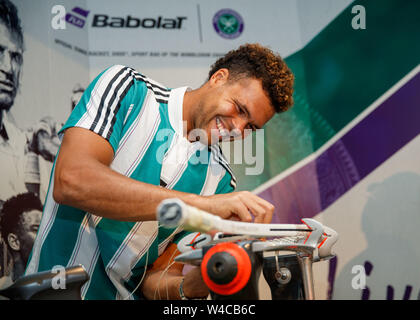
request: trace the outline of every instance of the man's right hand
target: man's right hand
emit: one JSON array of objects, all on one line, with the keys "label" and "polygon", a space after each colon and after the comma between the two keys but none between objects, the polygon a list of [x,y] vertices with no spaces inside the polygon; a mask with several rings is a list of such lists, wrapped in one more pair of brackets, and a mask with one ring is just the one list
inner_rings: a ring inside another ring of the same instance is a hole
[{"label": "man's right hand", "polygon": [[248,191],[241,191],[225,194],[220,194],[204,197],[204,201],[202,209],[219,216],[224,219],[239,220],[246,222],[251,222],[254,215],[254,223],[269,223],[271,222],[274,210],[274,206],[269,202],[254,194]]}]

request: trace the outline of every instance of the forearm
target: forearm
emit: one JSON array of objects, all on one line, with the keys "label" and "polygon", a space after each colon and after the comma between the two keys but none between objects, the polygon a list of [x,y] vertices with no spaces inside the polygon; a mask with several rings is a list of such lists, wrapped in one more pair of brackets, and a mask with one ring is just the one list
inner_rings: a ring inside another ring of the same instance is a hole
[{"label": "forearm", "polygon": [[37,136],[37,143],[38,141],[37,149],[39,153],[44,159],[48,161],[53,162],[59,148],[59,144],[58,144],[52,139],[51,138],[47,132],[43,131],[41,131]]},{"label": "forearm", "polygon": [[204,198],[196,195],[167,189],[157,186],[141,182],[127,177],[113,170],[107,166],[95,161],[84,159],[83,166],[75,166],[55,175],[54,197],[57,202],[84,210],[97,215],[112,219],[127,221],[133,221],[156,220],[156,209],[160,202],[166,198],[177,197],[189,204],[200,207],[204,206]]}]

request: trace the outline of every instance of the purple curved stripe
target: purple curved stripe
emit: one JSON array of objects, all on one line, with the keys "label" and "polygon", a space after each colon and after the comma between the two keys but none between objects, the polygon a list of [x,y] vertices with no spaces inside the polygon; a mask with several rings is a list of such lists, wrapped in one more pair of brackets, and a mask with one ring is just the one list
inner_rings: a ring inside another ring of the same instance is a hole
[{"label": "purple curved stripe", "polygon": [[418,73],[387,99],[365,118],[314,160],[304,166],[265,190],[259,193],[261,197],[271,202],[276,208],[272,223],[300,223],[300,219],[304,217],[310,218],[321,212],[337,200],[356,184],[388,159],[420,133],[420,73]]}]

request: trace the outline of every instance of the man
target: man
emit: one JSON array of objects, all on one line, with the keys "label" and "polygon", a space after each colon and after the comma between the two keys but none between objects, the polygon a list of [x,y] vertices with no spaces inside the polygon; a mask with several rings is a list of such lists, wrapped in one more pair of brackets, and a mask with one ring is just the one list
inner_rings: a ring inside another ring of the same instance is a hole
[{"label": "man", "polygon": [[[60,133],[62,141],[56,161],[40,228],[27,270],[27,274],[50,269],[56,265],[83,264],[92,278],[81,292],[84,299],[125,299],[138,297],[136,290],[145,273],[141,291],[146,298],[153,298],[152,292],[165,290],[169,299],[204,297],[206,292],[199,270],[195,269],[183,276],[179,267],[164,271],[171,261],[167,257],[159,258],[170,243],[176,243],[184,234],[178,230],[161,229],[155,220],[156,208],[162,200],[176,197],[187,203],[227,219],[237,219],[265,223],[271,222],[274,206],[250,192],[233,192],[236,181],[217,144],[231,132],[242,137],[247,129],[255,130],[261,128],[275,113],[287,110],[292,104],[293,76],[283,60],[268,49],[256,44],[242,46],[217,61],[210,72],[208,81],[199,88],[192,91],[186,87],[171,90],[130,68],[115,65],[102,72],[88,87]],[[159,281],[163,272],[167,273],[165,281]]]},{"label": "man", "polygon": [[[13,266],[11,274],[9,276],[11,281],[15,281],[19,277],[23,275],[38,229],[42,213],[42,204],[38,197],[32,193],[24,193],[13,197],[5,202],[1,212],[0,227],[3,240],[8,246],[8,250],[11,254],[11,265]],[[2,278],[3,286],[7,286]]]},{"label": "man", "polygon": [[30,191],[40,195],[44,200],[48,182],[48,177],[41,177],[44,172],[50,171],[51,163],[57,151],[56,138],[53,127],[56,122],[47,117],[43,118],[32,128],[26,132],[18,128],[10,111],[12,107],[19,88],[23,58],[24,43],[23,38],[23,33],[16,7],[8,0],[0,0],[0,174],[2,178],[0,182],[0,206],[7,199],[17,194]]},{"label": "man", "polygon": [[14,102],[19,86],[19,82],[23,58],[23,35],[19,20],[15,6],[8,1],[1,0],[0,3],[0,111],[0,176],[2,177],[0,185],[0,201],[3,202],[7,199],[19,193],[26,192],[24,172],[25,164],[26,160],[25,155],[25,151],[27,140],[25,133],[18,129],[12,116],[9,112]]},{"label": "man", "polygon": [[[6,200],[18,194],[30,191],[45,198],[51,162],[57,151],[57,147],[54,142],[50,123],[41,120],[33,129],[26,132],[18,128],[11,112],[19,87],[23,58],[24,43],[23,38],[23,33],[16,7],[8,0],[0,0],[0,178],[0,209]],[[0,236],[0,278],[8,267],[4,262],[10,254],[7,250],[7,245],[3,243]]]}]

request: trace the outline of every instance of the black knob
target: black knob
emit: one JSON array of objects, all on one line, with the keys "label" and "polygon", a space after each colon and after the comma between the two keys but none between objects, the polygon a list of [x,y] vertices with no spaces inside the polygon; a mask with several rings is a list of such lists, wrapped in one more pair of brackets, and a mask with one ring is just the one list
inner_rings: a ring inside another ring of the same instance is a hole
[{"label": "black knob", "polygon": [[227,252],[217,252],[212,255],[209,260],[207,264],[207,273],[209,277],[214,283],[222,285],[230,283],[235,277],[237,273],[238,269],[237,262],[234,256]]}]

